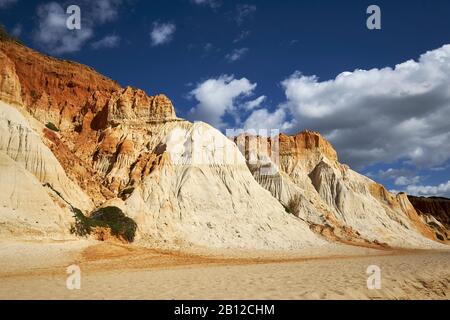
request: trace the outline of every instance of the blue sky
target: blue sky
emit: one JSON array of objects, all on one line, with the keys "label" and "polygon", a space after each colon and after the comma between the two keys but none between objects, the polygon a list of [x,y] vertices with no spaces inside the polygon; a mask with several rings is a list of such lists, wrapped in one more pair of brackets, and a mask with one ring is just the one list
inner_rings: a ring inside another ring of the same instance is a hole
[{"label": "blue sky", "polygon": [[[450,40],[450,2],[445,0],[373,1],[298,1],[140,0],[58,1],[0,0],[0,21],[30,47],[63,58],[79,61],[118,81],[123,86],[130,85],[144,89],[148,94],[165,93],[171,98],[180,117],[207,121],[220,128],[278,128],[291,133],[307,128],[318,130],[333,142],[343,161],[393,190],[428,195],[450,195],[450,78],[445,75],[450,69]],[[82,30],[69,32],[59,21],[66,8],[73,3],[81,8]],[[381,30],[368,30],[366,26],[366,8],[374,3],[381,8]],[[404,63],[412,59],[416,62]],[[368,72],[354,70],[373,70]]]}]

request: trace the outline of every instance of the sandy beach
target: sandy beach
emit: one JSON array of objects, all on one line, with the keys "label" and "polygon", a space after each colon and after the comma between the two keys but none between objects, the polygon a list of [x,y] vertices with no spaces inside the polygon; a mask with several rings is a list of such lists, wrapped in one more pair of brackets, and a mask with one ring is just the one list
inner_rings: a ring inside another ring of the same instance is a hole
[{"label": "sandy beach", "polygon": [[[87,241],[42,242],[16,242],[2,243],[0,251],[0,299],[450,299],[450,251],[378,250],[345,246],[333,246],[312,252],[247,253],[234,251],[234,255],[230,254],[211,253],[207,258],[204,254],[189,254],[170,251],[164,251],[112,243],[103,243]],[[70,265],[78,265],[81,270],[81,290],[68,290],[66,286],[66,268]],[[367,268],[371,265],[378,265],[381,271],[381,290],[371,290],[367,289]]]}]

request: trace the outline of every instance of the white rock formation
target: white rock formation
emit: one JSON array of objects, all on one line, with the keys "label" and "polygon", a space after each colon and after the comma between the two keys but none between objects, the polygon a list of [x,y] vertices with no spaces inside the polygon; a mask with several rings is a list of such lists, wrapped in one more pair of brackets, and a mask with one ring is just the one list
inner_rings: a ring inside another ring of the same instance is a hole
[{"label": "white rock formation", "polygon": [[16,109],[0,101],[0,151],[3,152],[30,172],[35,175],[40,182],[61,195],[63,199],[73,206],[83,210],[87,210],[92,209],[92,203],[88,196],[74,183],[68,178],[65,172],[51,151],[43,143],[40,136],[29,126],[28,122],[22,114]]},{"label": "white rock formation", "polygon": [[[71,205],[88,214],[97,206],[117,206],[137,222],[139,241],[149,245],[174,247],[188,245],[219,248],[294,249],[327,245],[328,239],[373,246],[381,244],[404,247],[434,247],[434,233],[420,218],[404,195],[394,196],[379,185],[340,164],[330,144],[316,134],[308,133],[298,139],[285,136],[280,145],[282,152],[279,163],[273,164],[267,154],[256,154],[266,168],[276,166],[271,175],[261,174],[260,167],[246,162],[236,145],[218,131],[203,123],[192,123],[178,119],[171,101],[165,95],[151,96],[138,89],[124,88],[84,66],[47,57],[23,46],[0,40],[0,235],[32,235],[52,237],[56,234],[66,235],[73,220]],[[299,197],[296,217],[285,210],[294,197]],[[60,127],[60,133],[44,130],[44,124],[50,120]]]},{"label": "white rock formation", "polygon": [[137,222],[141,236],[145,239],[162,243],[167,242],[219,248],[290,249],[325,245],[325,241],[312,232],[304,222],[287,213],[281,204],[256,182],[247,167],[244,159],[235,145],[217,130],[204,123],[168,123],[159,128],[161,135],[156,141],[165,141],[166,150],[162,153],[159,164],[132,193],[125,203],[125,211]]},{"label": "white rock formation", "polygon": [[[24,222],[24,228],[36,230],[45,234],[50,231],[54,233],[67,234],[70,228],[70,224],[73,220],[73,214],[70,209],[70,205],[83,210],[91,210],[94,206],[89,198],[74,182],[70,180],[53,154],[43,143],[40,136],[31,128],[26,118],[18,109],[0,101],[0,153],[2,166],[0,172],[2,187],[2,197],[0,202],[2,209],[2,220],[17,229],[20,224]],[[19,235],[18,231],[15,235]]]},{"label": "white rock formation", "polygon": [[[434,233],[422,221],[405,195],[392,195],[380,185],[370,179],[359,174],[338,162],[336,153],[328,142],[317,133],[309,132],[304,132],[293,137],[281,136],[280,165],[271,163],[277,173],[270,175],[262,174],[261,165],[255,164],[248,164],[256,180],[284,205],[288,205],[290,200],[297,196],[300,200],[296,207],[299,217],[306,221],[319,232],[329,237],[357,244],[384,244],[394,247],[441,247],[435,240]],[[248,158],[262,159],[261,163],[267,166],[267,151],[257,148],[258,144],[253,143],[254,148],[249,148],[251,143],[240,145],[242,150],[246,150]],[[237,143],[245,141],[241,139]]]},{"label": "white rock formation", "polygon": [[60,207],[55,196],[51,196],[46,188],[44,188],[37,178],[3,152],[0,153],[0,238],[32,238],[36,237],[47,238],[54,238],[63,235],[68,235],[70,227],[71,215],[69,208],[59,201]]}]

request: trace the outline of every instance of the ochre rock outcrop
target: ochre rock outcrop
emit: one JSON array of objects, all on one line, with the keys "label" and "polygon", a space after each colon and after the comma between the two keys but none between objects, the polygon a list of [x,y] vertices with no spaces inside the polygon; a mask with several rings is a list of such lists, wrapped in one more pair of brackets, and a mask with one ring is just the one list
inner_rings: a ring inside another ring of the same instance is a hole
[{"label": "ochre rock outcrop", "polygon": [[109,101],[108,110],[108,122],[111,124],[116,124],[125,123],[138,125],[145,122],[156,121],[165,121],[177,118],[176,117],[174,108],[170,100],[163,94],[152,97],[147,96],[143,90],[127,87],[126,89],[114,93]]},{"label": "ochre rock outcrop", "polygon": [[95,114],[103,108],[101,96],[103,95],[105,104],[112,93],[120,89],[119,85],[113,81],[80,64],[67,61],[62,61],[46,56],[13,42],[0,41],[0,49],[13,63],[22,88],[22,101],[32,115],[43,123],[52,122],[63,128],[73,129],[77,122],[82,121],[82,117],[90,111]]},{"label": "ochre rock outcrop", "polygon": [[283,134],[279,134],[280,154],[281,157],[291,157],[299,159],[302,158],[311,158],[311,155],[320,155],[321,157],[325,157],[331,161],[338,161],[337,153],[329,142],[325,139],[317,132],[307,130],[292,136],[290,136]]},{"label": "ochre rock outcrop", "polygon": [[[142,117],[148,120],[165,120],[176,118],[174,109],[169,99],[163,95],[152,97],[146,95],[144,91],[130,88],[122,89],[116,82],[101,75],[89,67],[70,61],[63,61],[43,55],[33,50],[9,41],[0,41],[1,60],[6,60],[5,64],[14,70],[18,79],[21,86],[21,95],[24,105],[33,116],[43,123],[51,122],[57,125],[60,129],[69,131],[86,129],[86,124],[98,129],[102,124],[106,126],[101,112],[107,110],[108,105],[114,105],[118,108],[118,112],[125,115],[124,119]],[[115,110],[110,108],[112,118],[114,118]]]},{"label": "ochre rock outcrop", "polygon": [[22,104],[21,93],[21,89],[20,82],[16,73],[14,64],[4,53],[0,51],[0,100],[16,105]]},{"label": "ochre rock outcrop", "polygon": [[[60,130],[57,134],[44,129],[44,141],[54,153],[70,177],[92,194],[94,202],[98,203],[115,196],[108,188],[108,183],[115,179],[110,178],[105,189],[103,181],[106,172],[96,172],[98,165],[94,159],[98,154],[105,165],[103,150],[98,150],[98,140],[102,146],[108,143],[109,135],[102,131],[118,123],[139,126],[148,122],[174,120],[176,116],[173,105],[165,95],[149,96],[143,91],[129,87],[121,88],[116,82],[101,75],[89,67],[70,61],[62,61],[42,54],[11,41],[0,41],[1,79],[1,92],[3,101],[20,105],[42,124],[53,123]],[[114,145],[109,148],[119,148],[123,142],[123,138]],[[119,154],[111,153],[111,159],[115,159]]]}]

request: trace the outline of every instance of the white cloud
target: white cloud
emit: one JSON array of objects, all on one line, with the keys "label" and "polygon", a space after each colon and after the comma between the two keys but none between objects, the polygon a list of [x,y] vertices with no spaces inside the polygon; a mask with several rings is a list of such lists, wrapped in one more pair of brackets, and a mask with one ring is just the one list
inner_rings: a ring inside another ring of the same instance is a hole
[{"label": "white cloud", "polygon": [[249,50],[248,48],[242,48],[238,49],[235,49],[230,53],[225,56],[226,59],[231,63],[231,62],[235,62],[242,59],[244,56]]},{"label": "white cloud", "polygon": [[170,42],[171,41],[176,30],[176,28],[175,24],[171,23],[162,23],[156,22],[153,24],[153,28],[150,34],[152,42],[152,45],[155,46],[166,44]]},{"label": "white cloud", "polygon": [[18,0],[0,0],[0,9],[6,8],[18,2]]},{"label": "white cloud", "polygon": [[390,168],[386,170],[380,170],[375,174],[371,174],[371,176],[381,178],[379,179],[387,180],[391,180],[395,179],[400,176],[411,176],[411,172],[408,170],[401,168]]},{"label": "white cloud", "polygon": [[238,35],[233,41],[233,43],[237,43],[244,40],[250,36],[251,32],[248,30],[245,30],[241,31]]},{"label": "white cloud", "polygon": [[340,74],[335,79],[320,82],[316,76],[305,76],[297,72],[282,82],[287,100],[280,107],[290,111],[285,114],[292,126],[292,131],[298,131],[305,128],[316,130],[324,134],[334,145],[338,151],[342,160],[358,169],[378,162],[391,163],[397,161],[403,161],[424,168],[434,167],[446,163],[450,158],[450,44],[423,54],[418,61],[411,60],[390,68],[366,70],[357,70]]},{"label": "white cloud", "polygon": [[246,102],[244,105],[245,110],[249,111],[260,107],[262,103],[266,100],[267,97],[263,95],[253,100]]},{"label": "white cloud", "polygon": [[236,13],[235,18],[236,22],[240,25],[241,24],[248,18],[253,16],[257,9],[255,5],[243,4],[238,4],[236,7]]},{"label": "white cloud", "polygon": [[437,185],[433,186],[415,185],[411,185],[407,187],[405,191],[409,194],[413,195],[424,196],[439,196],[450,197],[450,181],[446,181],[448,182]]},{"label": "white cloud", "polygon": [[386,170],[379,170],[378,173],[371,173],[365,174],[374,179],[389,180],[393,181],[394,185],[399,186],[405,186],[419,183],[423,178],[423,177],[415,175],[417,173],[409,169],[398,167],[400,168],[390,168]]},{"label": "white cloud", "polygon": [[397,186],[404,186],[409,185],[416,184],[420,182],[421,178],[420,176],[409,177],[405,176],[400,176],[396,178],[395,177],[394,184]]},{"label": "white cloud", "polygon": [[272,113],[271,113],[266,109],[262,109],[254,111],[246,121],[244,126],[246,130],[253,129],[257,131],[261,129],[265,129],[269,130],[276,129],[283,131],[289,130],[291,128],[291,124],[283,119],[287,118],[286,117],[286,113],[284,109],[281,108]]},{"label": "white cloud", "polygon": [[87,25],[82,26],[81,30],[69,30],[66,25],[67,14],[61,5],[55,2],[39,5],[37,12],[39,23],[37,30],[35,32],[34,40],[48,51],[57,54],[70,53],[79,51],[85,43],[88,40],[93,36],[93,31],[91,27]]},{"label": "white cloud", "polygon": [[99,23],[111,22],[117,19],[120,5],[122,4],[122,0],[96,0],[91,2],[92,7],[90,9],[90,13],[93,17]]},{"label": "white cloud", "polygon": [[51,2],[39,5],[37,9],[38,24],[34,32],[34,41],[40,46],[51,53],[56,54],[72,53],[81,50],[86,43],[93,37],[95,27],[104,23],[113,21],[117,19],[122,0],[103,0],[93,1],[83,0],[78,4],[81,10],[81,30],[68,30],[66,23],[69,16],[66,12],[67,7],[55,2]]},{"label": "white cloud", "polygon": [[197,5],[208,6],[214,9],[220,7],[222,4],[220,0],[191,0],[192,3]]},{"label": "white cloud", "polygon": [[119,36],[115,35],[109,35],[97,41],[92,43],[92,48],[94,49],[111,48],[116,47],[119,45],[120,41],[121,40]]},{"label": "white cloud", "polygon": [[221,129],[225,125],[222,120],[222,118],[227,112],[231,113],[235,112],[236,107],[235,103],[241,98],[250,96],[257,85],[252,83],[247,78],[235,79],[233,76],[223,75],[217,78],[212,78],[198,84],[196,88],[190,92],[190,95],[198,101],[198,105],[190,111],[194,120],[199,120],[207,122]]}]

